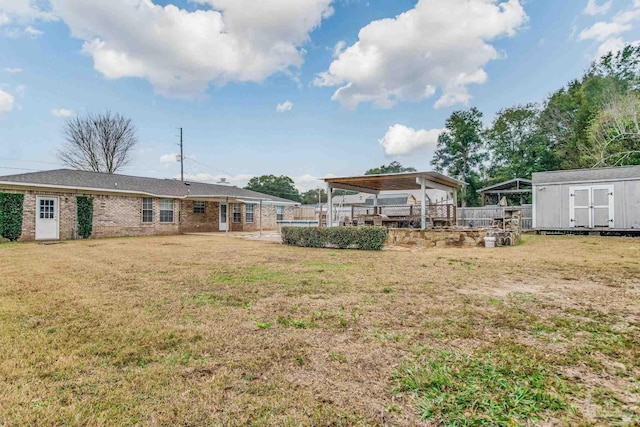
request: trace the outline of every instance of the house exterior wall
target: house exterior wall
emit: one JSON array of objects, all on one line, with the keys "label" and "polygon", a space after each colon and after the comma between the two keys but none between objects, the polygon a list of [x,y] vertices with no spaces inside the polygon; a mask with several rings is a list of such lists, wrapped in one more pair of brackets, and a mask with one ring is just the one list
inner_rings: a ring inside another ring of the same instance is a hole
[{"label": "house exterior wall", "polygon": [[160,223],[160,198],[153,198],[153,221],[149,223],[142,223],[142,197],[98,194],[77,193],[57,191],[29,190],[21,190],[0,188],[0,192],[24,193],[22,234],[19,241],[31,241],[36,239],[36,201],[38,196],[55,197],[59,199],[59,240],[77,239],[77,213],[76,196],[81,195],[93,197],[93,228],[92,237],[96,238],[109,237],[134,236],[167,235],[180,233],[180,205],[179,201],[174,200],[174,223]]},{"label": "house exterior wall", "polygon": [[28,241],[35,240],[36,212],[36,201],[38,196],[58,198],[59,220],[59,238],[62,240],[74,239],[76,235],[76,214],[77,210],[76,203],[76,194],[72,193],[48,191],[23,191],[11,189],[0,188],[0,192],[15,193],[19,193],[24,194],[22,232],[19,241]]},{"label": "house exterior wall", "polygon": [[535,228],[539,230],[570,230],[570,187],[610,185],[614,186],[614,224],[612,228],[622,230],[640,229],[640,178],[637,180],[615,181],[604,182],[600,181],[572,183],[572,182],[553,184],[538,184],[534,183],[533,190],[535,194],[534,208],[536,221]]},{"label": "house exterior wall", "polygon": [[[261,223],[260,222],[260,207],[257,203],[254,208],[254,223],[245,223],[242,231],[259,231],[261,226],[263,231],[273,231],[278,230],[277,215],[277,209],[276,205],[267,204],[263,204],[262,208]],[[294,220],[295,214],[295,207],[291,206],[284,206],[283,220]],[[243,206],[244,211],[243,220],[246,220],[246,207]]]},{"label": "house exterior wall", "polygon": [[205,214],[194,213],[194,201],[188,200],[182,200],[181,205],[180,232],[215,232],[219,231],[219,203],[207,201],[205,203]]},{"label": "house exterior wall", "polygon": [[180,216],[180,205],[179,201],[174,200],[174,221],[170,223],[160,223],[160,198],[153,198],[153,221],[149,223],[142,223],[142,197],[105,195],[94,195],[93,205],[94,209],[93,218],[93,232],[92,236],[97,238],[106,237],[141,236],[178,234],[180,230],[179,220]]},{"label": "house exterior wall", "polygon": [[[24,193],[22,236],[21,234],[20,241],[31,241],[36,239],[36,201],[38,196],[56,197],[59,201],[59,240],[68,240],[77,238],[77,211],[76,196],[81,195],[93,197],[93,227],[92,238],[135,236],[170,235],[188,232],[219,232],[219,202],[205,201],[205,214],[194,213],[194,201],[173,199],[174,213],[174,221],[170,223],[160,223],[160,198],[153,198],[153,221],[149,223],[142,223],[142,203],[143,197],[130,195],[77,193],[65,191],[51,191],[43,189],[24,190],[0,187],[0,192]],[[230,231],[258,231],[260,227],[260,212],[259,203],[254,206],[254,222],[246,223],[246,204],[241,204],[241,222],[233,223],[233,203],[229,203],[229,219]],[[262,231],[273,231],[278,229],[276,217],[276,206],[264,204],[262,211]],[[285,206],[284,211],[284,220],[294,220],[294,206]]]}]

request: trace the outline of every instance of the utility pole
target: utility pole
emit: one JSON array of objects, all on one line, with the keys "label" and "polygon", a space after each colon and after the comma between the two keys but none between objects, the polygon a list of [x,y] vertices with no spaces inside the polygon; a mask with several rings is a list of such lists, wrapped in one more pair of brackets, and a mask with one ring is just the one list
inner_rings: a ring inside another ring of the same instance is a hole
[{"label": "utility pole", "polygon": [[181,172],[181,181],[184,181],[184,167],[183,144],[183,129],[181,126],[180,131],[180,152]]}]

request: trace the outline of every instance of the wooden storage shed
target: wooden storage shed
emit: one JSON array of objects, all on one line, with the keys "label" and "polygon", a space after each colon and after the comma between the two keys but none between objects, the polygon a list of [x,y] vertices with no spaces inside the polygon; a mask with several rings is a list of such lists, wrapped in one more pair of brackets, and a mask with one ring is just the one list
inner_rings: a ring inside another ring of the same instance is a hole
[{"label": "wooden storage shed", "polygon": [[533,226],[536,231],[574,233],[578,234],[596,232],[603,234],[640,234],[640,166],[631,166],[627,167],[619,167],[542,172],[533,174]]}]

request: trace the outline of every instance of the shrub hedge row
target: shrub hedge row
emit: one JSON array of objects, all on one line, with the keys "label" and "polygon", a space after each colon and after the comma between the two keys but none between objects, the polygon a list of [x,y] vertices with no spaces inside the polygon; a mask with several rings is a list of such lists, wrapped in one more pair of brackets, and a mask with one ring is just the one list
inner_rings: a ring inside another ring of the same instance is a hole
[{"label": "shrub hedge row", "polygon": [[329,228],[311,227],[283,227],[281,231],[282,240],[284,244],[303,247],[313,247],[317,248],[330,247],[343,249],[380,250],[385,244],[387,237],[387,229],[384,227],[333,227]]},{"label": "shrub hedge row", "polygon": [[77,196],[76,200],[77,204],[77,230],[78,234],[81,238],[86,239],[90,237],[92,233],[93,207],[93,198],[84,196]]},{"label": "shrub hedge row", "polygon": [[24,194],[4,193],[0,193],[0,235],[5,238],[15,242],[21,235],[22,231]]}]

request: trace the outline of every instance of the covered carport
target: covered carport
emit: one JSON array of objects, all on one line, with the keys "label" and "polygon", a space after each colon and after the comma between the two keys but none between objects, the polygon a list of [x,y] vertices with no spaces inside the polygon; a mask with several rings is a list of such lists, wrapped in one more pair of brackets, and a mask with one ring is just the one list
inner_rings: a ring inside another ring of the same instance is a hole
[{"label": "covered carport", "polygon": [[352,191],[369,193],[374,195],[374,207],[376,206],[377,196],[383,191],[401,191],[420,190],[420,219],[421,229],[425,229],[427,225],[427,202],[426,189],[433,189],[442,190],[450,194],[454,208],[453,218],[455,219],[455,208],[457,204],[457,189],[466,183],[435,171],[426,172],[412,172],[402,173],[325,178],[324,180],[327,184],[328,206],[327,227],[334,226],[333,214],[334,210],[332,198],[334,189],[340,189]]}]

